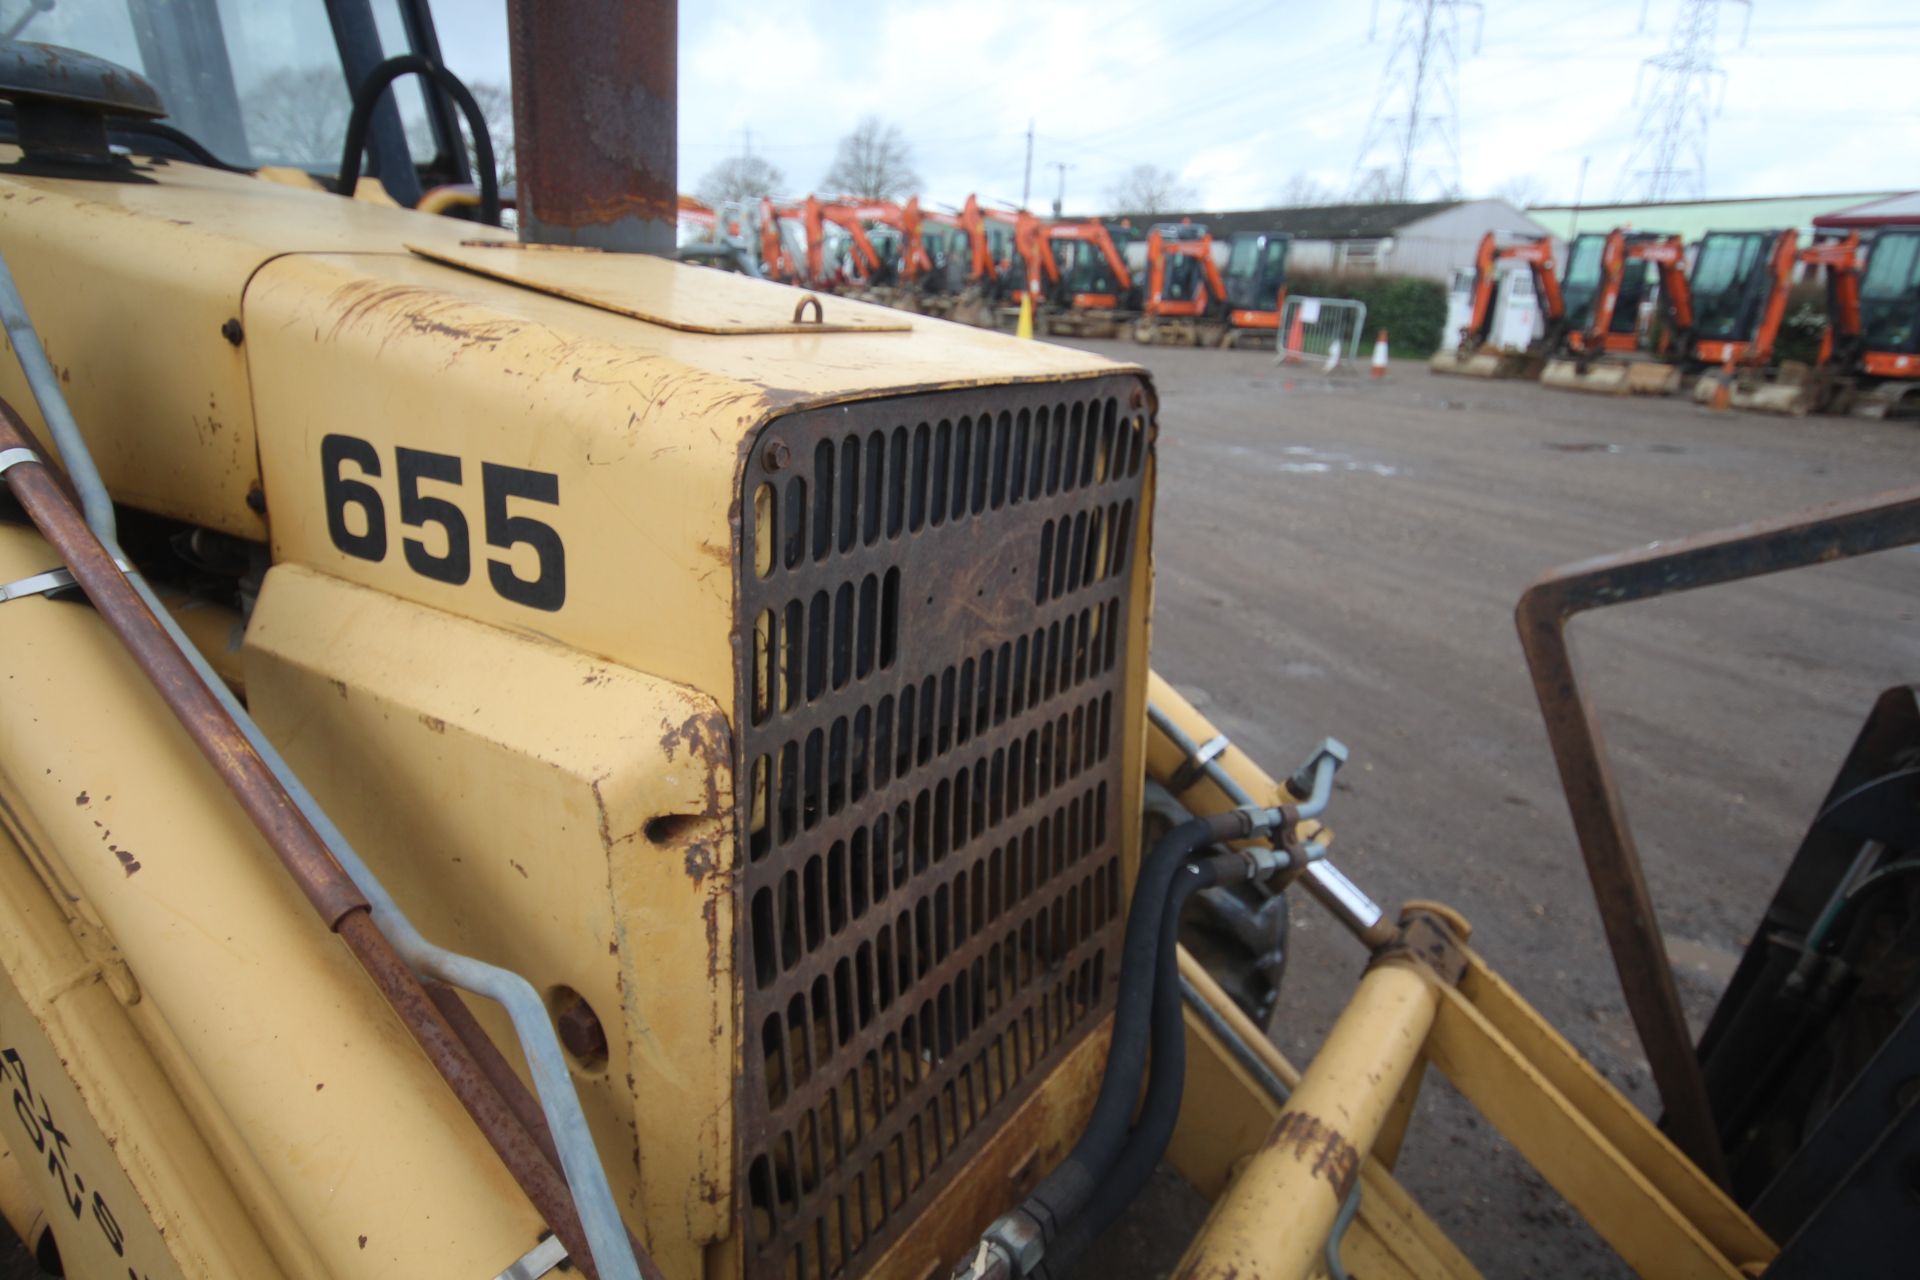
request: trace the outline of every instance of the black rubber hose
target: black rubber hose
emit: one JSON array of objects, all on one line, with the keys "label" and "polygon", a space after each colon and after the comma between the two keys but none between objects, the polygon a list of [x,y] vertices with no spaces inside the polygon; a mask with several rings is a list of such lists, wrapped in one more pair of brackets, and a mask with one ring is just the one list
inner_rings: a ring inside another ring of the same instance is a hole
[{"label": "black rubber hose", "polygon": [[1119,1155],[1077,1217],[1064,1224],[1045,1252],[1043,1264],[1046,1280],[1066,1280],[1089,1246],[1130,1207],[1150,1180],[1169,1143],[1177,1122],[1184,1088],[1185,1038],[1182,991],[1178,969],[1178,937],[1181,909],[1200,890],[1220,883],[1225,862],[1245,867],[1229,854],[1181,866],[1167,897],[1161,925],[1152,1000],[1151,1069],[1146,1099]]},{"label": "black rubber hose", "polygon": [[1021,1208],[1035,1219],[1048,1239],[1081,1211],[1122,1150],[1145,1070],[1164,920],[1172,919],[1177,933],[1177,912],[1168,912],[1168,898],[1180,867],[1206,846],[1252,834],[1250,817],[1241,811],[1230,811],[1184,822],[1165,833],[1143,859],[1130,904],[1123,943],[1111,1047],[1101,1086],[1086,1128],[1070,1154],[1028,1195]]},{"label": "black rubber hose", "polygon": [[401,75],[416,74],[430,78],[454,99],[465,117],[473,135],[480,200],[481,222],[498,227],[500,220],[498,180],[490,135],[484,116],[468,88],[450,70],[415,53],[388,58],[373,69],[355,92],[338,178],[340,193],[351,198],[358,181],[362,157],[373,112],[389,85]]}]

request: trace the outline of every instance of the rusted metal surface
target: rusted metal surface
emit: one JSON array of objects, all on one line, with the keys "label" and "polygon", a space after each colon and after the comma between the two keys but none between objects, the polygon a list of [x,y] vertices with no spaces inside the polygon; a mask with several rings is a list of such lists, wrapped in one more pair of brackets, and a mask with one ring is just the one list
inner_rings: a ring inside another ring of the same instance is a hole
[{"label": "rusted metal surface", "polygon": [[[42,462],[9,467],[3,475],[9,491],[58,553],[103,620],[113,630],[247,814],[324,922],[343,940],[539,1211],[588,1275],[593,1274],[571,1193],[413,974],[374,923],[367,904],[237,726],[202,683],[82,517],[58,475]],[[0,400],[0,449],[33,448],[31,437],[13,408]]]},{"label": "rusted metal surface", "polygon": [[1579,684],[1564,626],[1579,612],[1817,564],[1920,542],[1920,487],[1912,487],[1785,517],[1585,561],[1553,571],[1526,589],[1516,610],[1516,621],[1579,842],[1626,999],[1666,1110],[1666,1123],[1677,1145],[1717,1182],[1726,1183],[1723,1151],[1713,1124],[1704,1084],[1638,854],[1590,700]]},{"label": "rusted metal surface", "polygon": [[1132,405],[1138,379],[1128,377],[950,393],[802,412],[771,423],[745,469],[740,594],[744,645],[738,743],[746,866],[742,874],[745,1073],[738,1107],[747,1275],[815,1280],[858,1270],[904,1232],[1112,1005],[1120,921],[1125,645],[1150,418]]},{"label": "rusted metal surface", "polygon": [[434,1004],[493,1088],[508,1105],[550,1165],[559,1168],[559,1155],[551,1136],[551,1130],[537,1100],[519,1077],[455,989],[441,982],[429,982],[423,985]]},{"label": "rusted metal surface", "polygon": [[671,255],[674,251],[677,210],[677,6],[674,0],[581,0],[563,5],[511,0],[507,3],[514,105],[520,237],[527,242],[566,244]]}]

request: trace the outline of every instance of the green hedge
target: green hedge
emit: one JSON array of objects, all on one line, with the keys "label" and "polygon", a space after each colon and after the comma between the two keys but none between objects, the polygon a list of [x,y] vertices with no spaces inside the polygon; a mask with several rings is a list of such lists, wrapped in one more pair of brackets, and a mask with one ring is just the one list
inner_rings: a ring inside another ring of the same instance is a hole
[{"label": "green hedge", "polygon": [[1441,346],[1447,311],[1446,285],[1432,280],[1399,275],[1345,276],[1290,274],[1288,281],[1290,295],[1359,300],[1367,306],[1365,352],[1370,352],[1373,334],[1385,327],[1388,333],[1392,356],[1426,358]]}]

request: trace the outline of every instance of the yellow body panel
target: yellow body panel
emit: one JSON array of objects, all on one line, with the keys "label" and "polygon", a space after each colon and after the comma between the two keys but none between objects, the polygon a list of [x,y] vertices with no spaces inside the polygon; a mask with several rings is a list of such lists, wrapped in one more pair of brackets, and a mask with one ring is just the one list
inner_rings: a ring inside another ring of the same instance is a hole
[{"label": "yellow body panel", "polygon": [[[246,356],[221,330],[241,315],[242,297],[257,268],[288,252],[396,248],[403,235],[426,241],[498,233],[191,164],[156,164],[141,184],[0,176],[0,242],[78,420],[88,425],[89,447],[119,501],[243,537],[263,538],[266,523],[247,503],[248,491],[258,487],[257,433]],[[39,429],[37,411],[10,351],[0,363],[0,392]],[[18,159],[17,149],[0,144],[0,164]]]},{"label": "yellow body panel", "polygon": [[[50,1047],[34,1088],[55,1097],[49,1074],[64,1064],[84,1107],[165,1237],[183,1276],[493,1274],[534,1243],[539,1223],[445,1087],[345,951],[320,923],[105,625],[84,605],[31,596],[0,606],[0,646],[10,657],[6,697],[0,700],[0,800],[5,803],[10,883],[32,874],[65,920],[32,909],[32,896],[4,895],[21,926],[0,930],[8,979]],[[35,535],[0,529],[0,581],[45,569],[53,556]],[[63,1251],[88,1248],[92,1237],[55,1225]],[[110,991],[128,1024],[117,1036],[105,997]],[[111,1171],[102,1165],[88,1180],[104,1189]],[[31,1134],[5,1132],[16,1153]]]},{"label": "yellow body panel", "polygon": [[[250,709],[431,938],[520,969],[549,997],[577,991],[598,1015],[609,1042],[606,1061],[574,1063],[589,1121],[630,1223],[673,1280],[738,1271],[734,1107],[741,1060],[731,731],[743,637],[735,605],[742,478],[761,428],[777,413],[916,391],[1098,377],[1116,369],[1095,357],[924,321],[837,332],[833,320],[862,306],[830,299],[825,330],[790,330],[792,294],[756,286],[749,310],[719,326],[681,305],[716,278],[702,270],[595,254],[596,287],[678,327],[563,298],[534,253],[486,250],[527,264],[512,283],[425,258],[407,246],[449,251],[486,230],[188,165],[153,165],[148,185],[0,179],[0,240],[118,501],[271,545],[274,564],[247,625],[243,671]],[[36,599],[8,606],[0,626],[36,616],[84,620],[90,639],[61,653],[19,650],[43,685],[125,686],[98,714],[143,719],[109,754],[125,772],[110,790],[157,807],[135,846],[192,870],[193,912],[150,898],[165,877],[106,866],[73,893],[69,937],[116,939],[126,961],[101,968],[157,1015],[138,1029],[161,1074],[124,1064],[91,1111],[110,1138],[139,1099],[172,1091],[231,1188],[206,1218],[167,1234],[173,1250],[224,1247],[229,1227],[251,1222],[271,1263],[191,1264],[185,1274],[492,1275],[533,1242],[532,1212],[335,942],[303,915],[295,892],[94,619],[71,607]],[[1032,1157],[1010,1149],[1031,1135],[1052,1159],[1077,1129],[1098,1057],[1083,1044],[1019,1111],[1022,1117],[943,1196],[966,1207],[937,1238],[974,1231],[1003,1207],[1010,1174],[1038,1176]],[[35,781],[49,750],[24,700],[0,746],[9,799],[49,825],[48,847],[89,850],[94,833],[55,801],[92,741],[65,723],[53,737],[74,760]],[[496,536],[501,515],[541,522],[564,547],[564,593],[530,603],[511,591],[549,567],[537,542]],[[1148,581],[1146,529],[1134,581],[1123,725],[1142,723]],[[500,468],[550,477],[557,501],[515,492],[492,510]],[[225,1012],[229,972],[276,1032],[240,1031]],[[1120,813],[1138,812],[1141,737],[1127,732]],[[324,439],[351,434],[377,461],[323,468]],[[456,459],[460,478],[401,476],[402,456]],[[466,573],[421,573],[454,554],[452,520],[466,528]],[[234,677],[229,626],[195,632]],[[0,392],[40,424],[10,359]],[[344,519],[329,479],[366,485]],[[372,503],[384,523],[383,555],[366,557]],[[498,1012],[475,1010],[519,1065]],[[178,929],[197,929],[202,944],[167,952]],[[439,501],[437,528],[411,508],[422,497]],[[223,411],[216,434],[198,411],[210,398]],[[184,982],[186,964],[220,981]],[[777,301],[789,324],[759,314]]]},{"label": "yellow body panel", "polygon": [[[271,572],[251,624],[245,659],[257,718],[417,923],[441,943],[521,972],[545,995],[564,986],[584,997],[608,1034],[607,1062],[574,1064],[600,1153],[625,1210],[670,1276],[698,1274],[698,1247],[726,1234],[732,1211],[732,1101],[736,1034],[730,984],[733,929],[731,779],[725,718],[712,700],[615,664],[289,566]],[[503,1017],[494,1025],[496,1041],[512,1044]]]}]

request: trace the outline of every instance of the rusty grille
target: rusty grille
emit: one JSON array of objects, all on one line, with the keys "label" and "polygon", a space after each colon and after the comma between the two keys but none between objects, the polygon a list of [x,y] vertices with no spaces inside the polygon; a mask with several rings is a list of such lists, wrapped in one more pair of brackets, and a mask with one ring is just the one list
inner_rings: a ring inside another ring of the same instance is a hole
[{"label": "rusty grille", "polygon": [[1121,743],[1128,606],[1150,424],[1138,379],[948,393],[791,414],[766,428],[746,469],[740,615],[751,629],[738,724],[746,846],[744,955],[746,1070],[738,1107],[748,1276],[822,1280],[861,1268],[902,1232],[1003,1118],[1111,1003],[1121,905]]}]

